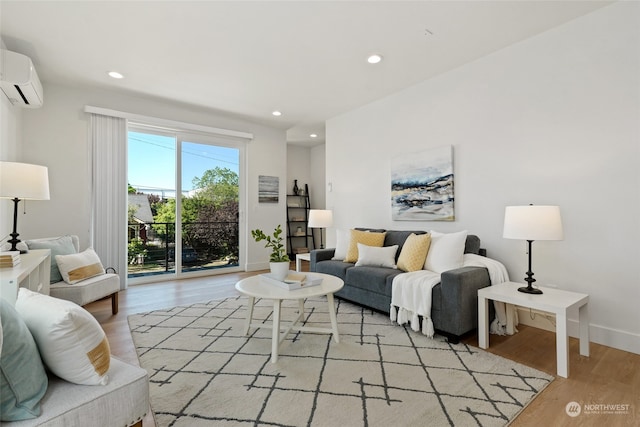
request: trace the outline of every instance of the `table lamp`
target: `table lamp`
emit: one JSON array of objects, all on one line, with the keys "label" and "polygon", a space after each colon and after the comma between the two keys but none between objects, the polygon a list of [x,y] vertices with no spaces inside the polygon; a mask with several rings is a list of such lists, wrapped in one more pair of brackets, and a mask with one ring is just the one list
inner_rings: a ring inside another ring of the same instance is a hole
[{"label": "table lamp", "polygon": [[320,228],[320,249],[324,249],[323,242],[323,235],[322,237],[323,228],[331,227],[333,224],[333,218],[331,210],[323,210],[311,209],[309,213],[309,221],[308,226],[311,228]]},{"label": "table lamp", "polygon": [[49,192],[48,168],[44,166],[23,163],[0,161],[0,198],[5,198],[12,199],[14,203],[13,232],[9,235],[13,238],[7,241],[11,244],[11,251],[16,251],[19,242],[17,228],[17,223],[18,203],[22,200],[49,200],[50,197]]},{"label": "table lamp", "polygon": [[540,294],[544,293],[540,289],[532,287],[532,283],[537,280],[533,278],[532,265],[532,242],[535,240],[563,240],[563,233],[559,206],[539,206],[529,205],[527,206],[508,206],[505,210],[503,237],[510,239],[519,239],[528,241],[528,269],[525,280],[529,286],[518,288],[518,291],[531,294]]}]

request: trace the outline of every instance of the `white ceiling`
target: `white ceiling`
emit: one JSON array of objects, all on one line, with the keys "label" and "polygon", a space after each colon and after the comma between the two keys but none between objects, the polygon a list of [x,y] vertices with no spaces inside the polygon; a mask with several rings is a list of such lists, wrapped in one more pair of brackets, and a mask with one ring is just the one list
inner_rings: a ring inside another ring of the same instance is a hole
[{"label": "white ceiling", "polygon": [[[31,56],[42,81],[81,86],[93,86],[136,93],[209,108],[227,114],[287,130],[288,142],[306,145],[324,141],[325,120],[425,80],[604,6],[610,2],[584,1],[369,1],[84,1],[2,1],[0,5],[0,34],[8,49]],[[384,61],[376,66],[366,63],[366,57],[373,52],[384,55]],[[111,69],[125,74],[123,80],[114,80],[106,75]],[[283,111],[282,117],[271,116],[273,110]],[[309,137],[312,132],[319,135],[315,140]]]}]

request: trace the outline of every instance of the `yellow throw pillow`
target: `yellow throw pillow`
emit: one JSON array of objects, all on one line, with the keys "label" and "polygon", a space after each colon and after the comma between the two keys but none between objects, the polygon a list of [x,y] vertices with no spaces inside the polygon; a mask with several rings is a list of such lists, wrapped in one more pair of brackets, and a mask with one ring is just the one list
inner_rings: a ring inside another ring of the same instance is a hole
[{"label": "yellow throw pillow", "polygon": [[351,238],[346,256],[343,262],[354,263],[358,260],[358,243],[369,246],[377,247],[381,247],[383,246],[386,233],[369,232],[357,230],[351,230]]},{"label": "yellow throw pillow", "polygon": [[430,234],[425,234],[417,235],[412,233],[407,238],[402,248],[397,264],[398,269],[408,272],[421,270],[424,266],[431,242],[431,238]]}]

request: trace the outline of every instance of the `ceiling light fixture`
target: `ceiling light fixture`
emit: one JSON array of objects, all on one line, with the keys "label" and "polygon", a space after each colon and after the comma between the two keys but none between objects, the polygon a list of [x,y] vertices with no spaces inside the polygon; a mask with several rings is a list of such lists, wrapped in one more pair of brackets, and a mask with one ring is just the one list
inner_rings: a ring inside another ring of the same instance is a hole
[{"label": "ceiling light fixture", "polygon": [[276,110],[277,111],[273,111],[272,114],[274,116],[281,116],[282,114],[281,112]]},{"label": "ceiling light fixture", "polygon": [[372,54],[374,55],[370,55],[367,59],[367,62],[371,64],[376,64],[381,62],[382,60],[382,56],[378,54]]},{"label": "ceiling light fixture", "polygon": [[319,135],[315,134],[310,134],[311,139],[312,138],[315,138]]},{"label": "ceiling light fixture", "polygon": [[125,77],[120,73],[115,71],[112,71],[108,72],[108,74],[109,76],[115,79],[121,79]]}]

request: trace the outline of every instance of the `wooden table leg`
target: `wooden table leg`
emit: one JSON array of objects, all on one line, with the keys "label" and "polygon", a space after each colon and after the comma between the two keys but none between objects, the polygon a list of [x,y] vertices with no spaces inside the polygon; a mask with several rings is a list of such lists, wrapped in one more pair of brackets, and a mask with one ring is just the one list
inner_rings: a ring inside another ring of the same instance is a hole
[{"label": "wooden table leg", "polygon": [[246,315],[244,327],[244,336],[248,335],[249,330],[252,320],[252,316],[254,307],[255,299],[254,297],[248,297],[247,315]]},{"label": "wooden table leg", "polygon": [[556,312],[556,340],[557,362],[557,374],[562,377],[568,378],[569,372],[568,336],[567,323],[567,312]]},{"label": "wooden table leg", "polygon": [[273,316],[272,335],[272,349],[271,362],[276,363],[278,359],[278,353],[280,333],[280,327],[281,305],[281,300],[276,299],[274,302]]},{"label": "wooden table leg", "polygon": [[488,300],[482,296],[478,296],[478,344],[480,348],[484,349],[488,348],[489,338],[488,311]]},{"label": "wooden table leg", "polygon": [[338,344],[340,341],[339,334],[337,326],[337,319],[334,301],[334,297],[332,293],[327,294],[328,309],[331,321],[334,339]]}]

